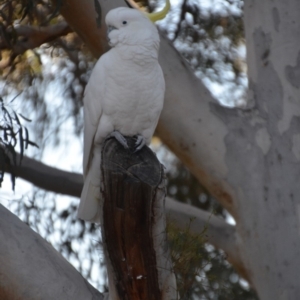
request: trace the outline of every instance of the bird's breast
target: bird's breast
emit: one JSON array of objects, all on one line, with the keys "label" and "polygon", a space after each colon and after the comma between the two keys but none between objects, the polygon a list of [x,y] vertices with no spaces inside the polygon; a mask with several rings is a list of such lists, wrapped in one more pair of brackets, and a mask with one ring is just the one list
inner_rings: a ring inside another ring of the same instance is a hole
[{"label": "bird's breast", "polygon": [[107,82],[107,94],[103,100],[103,113],[108,116],[110,116],[113,123],[114,129],[119,131],[125,135],[143,134],[144,131],[155,126],[163,105],[164,95],[164,80],[158,62],[154,66],[150,65],[143,67],[134,65],[130,66],[124,66],[114,70],[113,74],[110,75]]}]

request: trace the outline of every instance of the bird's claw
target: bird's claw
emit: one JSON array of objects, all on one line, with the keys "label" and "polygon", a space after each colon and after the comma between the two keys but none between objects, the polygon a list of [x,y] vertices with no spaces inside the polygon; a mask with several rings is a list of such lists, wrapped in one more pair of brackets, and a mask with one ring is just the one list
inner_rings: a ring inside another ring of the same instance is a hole
[{"label": "bird's claw", "polygon": [[113,137],[126,149],[130,148],[129,147],[127,143],[126,138],[118,131],[113,131],[109,136],[109,137]]},{"label": "bird's claw", "polygon": [[135,153],[142,149],[145,144],[146,144],[146,140],[145,140],[144,136],[140,135],[137,135],[137,139],[135,145],[135,149],[134,153]]}]

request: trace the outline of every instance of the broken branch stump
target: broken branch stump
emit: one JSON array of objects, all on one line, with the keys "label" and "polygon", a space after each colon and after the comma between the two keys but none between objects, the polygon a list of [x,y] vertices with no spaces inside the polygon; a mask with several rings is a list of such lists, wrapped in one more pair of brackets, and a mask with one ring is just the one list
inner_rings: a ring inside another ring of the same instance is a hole
[{"label": "broken branch stump", "polygon": [[176,299],[176,285],[171,262],[167,240],[164,206],[165,196],[165,184],[163,167],[158,160],[153,152],[146,146],[136,153],[134,152],[135,138],[126,138],[130,149],[126,149],[113,138],[107,140],[103,146],[101,167],[102,177],[102,199],[103,203],[102,234],[104,245],[104,250],[108,265],[109,280],[113,280],[115,292],[121,300],[161,300]]}]

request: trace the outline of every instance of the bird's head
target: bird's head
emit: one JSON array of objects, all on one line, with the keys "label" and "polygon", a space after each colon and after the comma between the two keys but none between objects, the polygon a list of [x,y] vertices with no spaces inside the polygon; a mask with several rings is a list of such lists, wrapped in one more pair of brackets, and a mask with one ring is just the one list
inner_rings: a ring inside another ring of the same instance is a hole
[{"label": "bird's head", "polygon": [[146,15],[139,11],[135,9],[120,7],[110,10],[107,15],[105,20],[108,30],[108,35],[109,43],[111,47],[115,47],[124,45],[127,46],[138,46],[153,47],[158,51],[159,45],[159,35],[157,30],[154,24],[150,21]]}]

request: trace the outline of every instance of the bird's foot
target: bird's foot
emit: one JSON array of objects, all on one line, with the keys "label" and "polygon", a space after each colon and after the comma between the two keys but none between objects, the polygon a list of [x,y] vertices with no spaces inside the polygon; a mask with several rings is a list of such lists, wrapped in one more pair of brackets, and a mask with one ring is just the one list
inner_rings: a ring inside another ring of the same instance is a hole
[{"label": "bird's foot", "polygon": [[107,137],[113,137],[126,149],[130,148],[129,147],[127,143],[126,138],[118,131],[114,131]]},{"label": "bird's foot", "polygon": [[143,147],[146,143],[146,139],[143,137],[145,136],[139,135],[136,136],[137,138],[135,145],[135,151],[133,152],[137,152],[143,148]]}]

